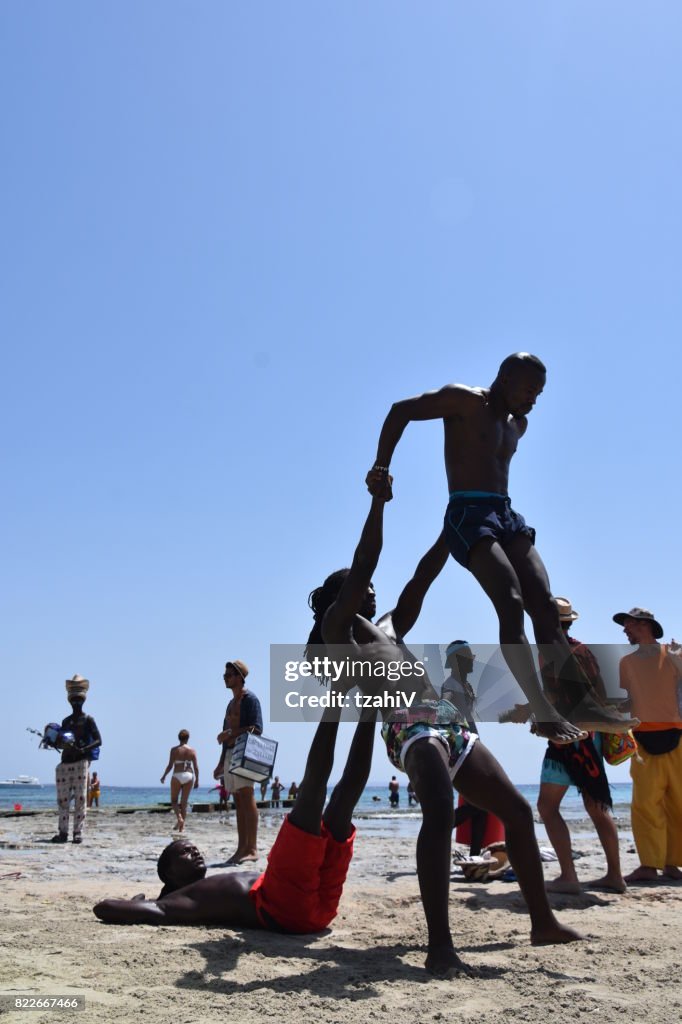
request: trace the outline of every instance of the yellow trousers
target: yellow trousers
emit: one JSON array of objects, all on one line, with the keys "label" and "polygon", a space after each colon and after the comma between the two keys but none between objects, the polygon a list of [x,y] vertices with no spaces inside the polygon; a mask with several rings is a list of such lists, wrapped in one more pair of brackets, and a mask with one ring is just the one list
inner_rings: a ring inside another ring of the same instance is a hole
[{"label": "yellow trousers", "polygon": [[637,756],[632,758],[630,772],[633,784],[633,790],[631,811],[633,832],[638,855],[642,865],[661,869],[666,865],[682,866],[682,738],[674,751],[660,755],[650,755],[640,746],[638,752],[642,763],[637,761]]}]

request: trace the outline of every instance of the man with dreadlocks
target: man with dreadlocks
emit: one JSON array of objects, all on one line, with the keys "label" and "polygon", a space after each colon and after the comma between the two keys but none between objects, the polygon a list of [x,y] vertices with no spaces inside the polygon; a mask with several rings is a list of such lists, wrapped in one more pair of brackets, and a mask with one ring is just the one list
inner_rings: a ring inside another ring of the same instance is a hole
[{"label": "man with dreadlocks", "polygon": [[[542,863],[535,838],[532,810],[476,735],[468,731],[456,709],[447,699],[439,699],[427,677],[418,677],[414,696],[420,703],[411,705],[408,712],[384,710],[383,736],[392,765],[408,774],[424,814],[417,844],[417,871],[428,932],[427,970],[438,977],[452,977],[466,969],[456,954],[450,930],[448,908],[452,832],[453,780],[456,774],[458,791],[469,801],[497,815],[505,825],[508,852],[531,916],[531,941],[535,944],[565,943],[581,939],[575,931],[561,925],[551,911],[543,884]],[[356,682],[351,663],[371,664],[376,669],[391,662],[405,668],[395,686],[405,690],[410,675],[404,663],[418,664],[404,643],[404,637],[417,620],[425,595],[447,560],[447,548],[443,534],[422,559],[393,610],[373,623],[377,600],[371,580],[382,548],[383,508],[391,496],[391,476],[380,470],[371,470],[366,481],[374,497],[350,568],[333,573],[308,599],[316,620],[308,641],[307,658],[321,645],[330,659],[350,659],[350,685]],[[365,694],[384,693],[391,684],[382,670],[370,675],[363,670],[361,688]]]},{"label": "man with dreadlocks", "polygon": [[[566,640],[550,590],[546,569],[535,547],[535,532],[512,507],[508,492],[509,464],[528,426],[527,416],[545,387],[546,368],[536,356],[519,352],[504,359],[490,388],[472,387],[456,384],[393,404],[382,427],[374,469],[387,473],[395,449],[407,425],[413,421],[442,419],[444,426],[446,475],[450,494],[444,526],[448,548],[454,559],[470,571],[492,602],[499,621],[500,642],[506,663],[529,700],[538,735],[561,744],[586,738],[586,730],[626,732],[638,722],[599,705]],[[524,612],[528,612],[545,663],[563,688],[571,722],[544,695],[524,630]]]}]

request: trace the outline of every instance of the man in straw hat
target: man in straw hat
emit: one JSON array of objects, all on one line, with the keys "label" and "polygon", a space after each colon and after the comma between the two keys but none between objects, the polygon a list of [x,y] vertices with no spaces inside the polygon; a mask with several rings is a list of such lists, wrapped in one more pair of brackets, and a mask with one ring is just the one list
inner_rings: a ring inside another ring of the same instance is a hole
[{"label": "man in straw hat", "polygon": [[[621,871],[617,827],[611,815],[612,799],[602,754],[602,734],[597,732],[567,747],[558,747],[549,741],[542,765],[537,808],[559,862],[560,872],[558,877],[546,883],[548,891],[575,894],[582,890],[573,862],[570,831],[560,812],[560,805],[569,787],[575,784],[581,794],[586,811],[593,822],[606,857],[607,868],[605,876],[584,884],[586,888],[597,888],[622,893],[627,889]],[[568,634],[572,624],[579,616],[566,597],[555,597],[559,618],[574,656],[578,660],[599,700],[606,701],[606,690],[597,661],[590,649]]]},{"label": "man in straw hat", "polygon": [[[551,594],[547,572],[535,546],[535,532],[512,507],[508,492],[510,462],[528,426],[527,418],[546,384],[546,368],[537,357],[528,353],[516,353],[504,359],[490,388],[472,387],[456,384],[393,404],[381,430],[374,469],[387,476],[392,455],[408,422],[442,419],[445,433],[445,466],[450,498],[445,517],[445,536],[451,556],[470,571],[492,602],[499,621],[500,642],[505,660],[530,703],[539,736],[567,743],[582,737],[587,729],[626,732],[637,723],[597,704],[566,641]],[[524,628],[524,612],[531,618],[536,641],[566,692],[570,723],[544,695]],[[368,485],[372,494],[381,493],[370,474]]]},{"label": "man in straw hat", "polygon": [[620,661],[620,686],[629,694],[625,705],[642,720],[634,734],[638,744],[638,757],[631,760],[632,793],[632,827],[640,865],[625,878],[629,884],[682,879],[682,729],[682,721],[679,698],[682,675],[677,644],[659,644],[664,631],[652,612],[638,606],[628,611],[615,614],[612,620],[621,625],[629,643],[638,648]]},{"label": "man in straw hat", "polygon": [[52,839],[52,843],[65,843],[68,839],[70,804],[74,801],[73,843],[78,844],[82,843],[82,832],[86,814],[89,767],[92,753],[102,742],[99,730],[94,719],[82,711],[90,685],[87,679],[77,674],[65,681],[68,699],[73,713],[62,720],[61,731],[74,737],[62,747],[61,762],[56,767],[56,783],[59,814],[58,832]]},{"label": "man in straw hat", "polygon": [[257,697],[244,685],[249,669],[241,659],[226,662],[223,678],[225,685],[232,691],[232,698],[227,707],[222,730],[216,740],[222,744],[221,756],[214,772],[214,778],[223,777],[225,788],[232,793],[235,804],[237,823],[238,843],[236,851],[228,858],[227,864],[238,864],[256,860],[258,856],[257,841],[259,818],[252,780],[229,773],[229,766],[233,748],[238,737],[244,733],[262,734],[263,726],[261,706]]}]

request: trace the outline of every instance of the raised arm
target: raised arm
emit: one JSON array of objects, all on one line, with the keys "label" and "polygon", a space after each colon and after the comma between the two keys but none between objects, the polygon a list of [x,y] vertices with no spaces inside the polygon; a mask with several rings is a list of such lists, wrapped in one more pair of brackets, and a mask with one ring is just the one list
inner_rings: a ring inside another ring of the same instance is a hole
[{"label": "raised arm", "polygon": [[[440,573],[448,558],[448,551],[443,531],[437,540],[419,562],[414,574],[404,588],[393,611],[389,613],[396,638],[403,638],[415,624],[420,614],[424,599],[431,585]],[[382,625],[381,619],[377,625]]]},{"label": "raised arm", "polygon": [[428,392],[419,396],[397,402],[391,408],[383,424],[380,435],[374,467],[388,469],[392,456],[405,428],[409,422],[416,420],[444,419],[456,414],[473,394],[472,390],[460,385],[447,385],[438,391]]},{"label": "raised arm", "polygon": [[367,486],[380,491],[379,495],[373,494],[369,513],[365,522],[353,559],[351,567],[336,599],[325,614],[323,625],[323,636],[326,641],[339,642],[347,641],[354,617],[359,611],[364,601],[379,559],[383,542],[383,515],[385,503],[391,498],[391,478],[387,473],[371,470],[367,477]]}]

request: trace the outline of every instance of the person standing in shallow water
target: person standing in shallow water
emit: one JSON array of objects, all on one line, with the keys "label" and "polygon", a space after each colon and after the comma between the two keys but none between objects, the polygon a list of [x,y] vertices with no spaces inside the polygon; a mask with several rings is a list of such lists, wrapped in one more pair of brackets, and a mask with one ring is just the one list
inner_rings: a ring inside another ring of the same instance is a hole
[{"label": "person standing in shallow water", "polygon": [[271,785],[271,806],[278,809],[281,805],[281,796],[284,786],[279,780],[279,776],[275,776]]},{"label": "person standing in shallow water", "polygon": [[389,802],[391,807],[396,808],[399,806],[400,799],[399,788],[400,790],[400,785],[396,777],[393,775],[388,785],[389,793]]},{"label": "person standing in shallow water", "polygon": [[[585,737],[587,729],[626,732],[637,724],[638,719],[626,718],[598,704],[565,639],[551,593],[546,569],[535,547],[535,532],[511,506],[508,490],[510,462],[528,426],[527,417],[545,387],[546,368],[536,356],[519,352],[504,359],[490,388],[453,385],[393,404],[382,428],[373,470],[386,474],[395,449],[407,424],[416,420],[442,419],[445,433],[445,466],[450,496],[445,517],[445,538],[450,554],[474,576],[492,602],[499,620],[500,642],[506,662],[529,701],[539,735],[565,744]],[[561,681],[563,697],[561,714],[544,696],[524,629],[524,611],[529,615],[546,665],[554,665],[554,676]],[[368,478],[370,493],[377,494],[382,480],[371,472]]]},{"label": "person standing in shallow water", "polygon": [[89,808],[93,806],[99,807],[99,801],[101,793],[101,786],[100,779],[97,772],[93,771],[88,786],[88,796],[87,803]]},{"label": "person standing in shallow water", "polygon": [[259,814],[255,798],[253,781],[231,773],[229,769],[233,748],[239,736],[245,733],[262,734],[263,726],[261,706],[257,697],[244,684],[249,671],[244,661],[236,660],[226,663],[223,679],[225,684],[232,692],[232,698],[227,707],[222,731],[218,734],[217,741],[222,744],[221,756],[213,775],[216,779],[223,775],[225,788],[231,792],[235,806],[237,821],[238,843],[236,851],[227,859],[229,865],[258,860],[257,840]]}]

